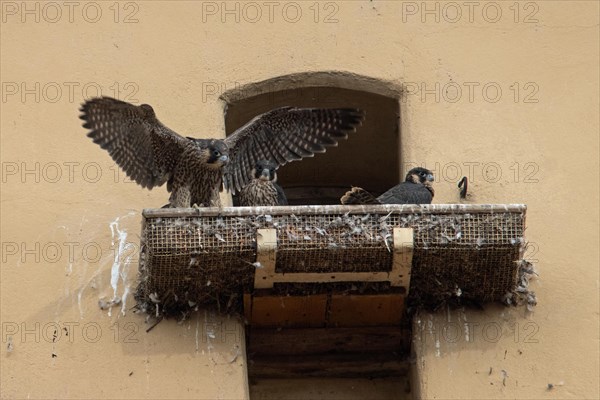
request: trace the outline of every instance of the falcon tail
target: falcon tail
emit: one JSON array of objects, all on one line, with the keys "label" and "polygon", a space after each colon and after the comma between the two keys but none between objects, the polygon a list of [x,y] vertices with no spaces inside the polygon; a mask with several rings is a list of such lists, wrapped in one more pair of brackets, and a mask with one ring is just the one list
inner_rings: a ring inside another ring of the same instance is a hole
[{"label": "falcon tail", "polygon": [[340,200],[342,205],[354,205],[377,204],[382,204],[379,200],[370,193],[363,189],[359,187],[354,187],[349,191],[348,191],[342,196]]}]

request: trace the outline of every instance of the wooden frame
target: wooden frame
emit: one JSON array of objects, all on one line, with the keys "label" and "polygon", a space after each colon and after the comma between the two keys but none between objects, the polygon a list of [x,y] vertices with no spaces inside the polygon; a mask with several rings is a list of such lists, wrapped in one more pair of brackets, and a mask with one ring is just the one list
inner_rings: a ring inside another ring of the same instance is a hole
[{"label": "wooden frame", "polygon": [[254,285],[255,289],[271,289],[275,283],[303,283],[316,282],[320,283],[343,282],[378,282],[389,281],[392,287],[403,287],[408,294],[413,248],[413,228],[393,228],[393,263],[392,270],[388,272],[340,272],[318,273],[276,273],[275,268],[276,264],[277,244],[276,229],[268,229],[257,229],[257,261],[261,266],[256,268]]}]

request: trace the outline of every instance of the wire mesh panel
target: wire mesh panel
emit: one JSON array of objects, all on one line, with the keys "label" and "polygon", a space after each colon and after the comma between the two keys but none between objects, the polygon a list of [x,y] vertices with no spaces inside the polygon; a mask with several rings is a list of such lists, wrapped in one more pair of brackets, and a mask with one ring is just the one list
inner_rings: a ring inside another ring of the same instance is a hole
[{"label": "wire mesh panel", "polygon": [[386,228],[381,229],[379,221],[382,217],[377,214],[358,214],[354,215],[346,214],[298,215],[294,214],[290,216],[282,216],[278,218],[277,237],[277,255],[276,272],[348,272],[371,271],[391,271],[392,253],[388,250],[391,237],[391,230]]},{"label": "wire mesh panel", "polygon": [[[276,271],[280,273],[315,272],[325,273],[391,271],[393,259],[393,228],[414,228],[414,248],[410,296],[420,302],[433,304],[454,297],[462,297],[482,302],[500,300],[516,288],[519,275],[519,264],[524,248],[523,238],[526,206],[522,205],[378,205],[374,206],[323,206],[210,208],[196,209],[171,209],[143,210],[142,253],[140,260],[140,282],[136,296],[139,304],[145,311],[157,313],[183,312],[199,305],[215,305],[227,311],[240,311],[243,293],[252,292],[255,269],[262,267],[256,261],[256,229],[273,228],[277,233]],[[306,284],[306,295],[326,291],[364,289],[365,285],[341,282],[334,284]],[[280,293],[291,292],[302,294],[303,284],[279,284],[276,291]],[[385,292],[390,286],[385,282],[369,282],[369,291]]]}]

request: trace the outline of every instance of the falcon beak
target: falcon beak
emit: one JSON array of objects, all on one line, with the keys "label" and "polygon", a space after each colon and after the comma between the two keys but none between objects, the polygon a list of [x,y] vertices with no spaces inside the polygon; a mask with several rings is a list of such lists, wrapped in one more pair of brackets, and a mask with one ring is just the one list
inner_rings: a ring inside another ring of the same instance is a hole
[{"label": "falcon beak", "polygon": [[434,177],[433,174],[428,174],[426,178],[428,182],[429,181],[432,182],[434,181]]},{"label": "falcon beak", "polygon": [[224,155],[220,156],[218,160],[223,164],[227,164],[229,161],[229,157],[227,155]]},{"label": "falcon beak", "polygon": [[262,170],[260,178],[262,180],[269,181],[270,179],[270,174],[269,169],[266,168]]}]

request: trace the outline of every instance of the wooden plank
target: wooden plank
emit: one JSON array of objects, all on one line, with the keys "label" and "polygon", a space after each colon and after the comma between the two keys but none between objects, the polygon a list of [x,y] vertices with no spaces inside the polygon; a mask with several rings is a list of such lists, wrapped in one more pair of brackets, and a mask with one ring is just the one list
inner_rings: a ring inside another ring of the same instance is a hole
[{"label": "wooden plank", "polygon": [[414,230],[411,228],[401,228],[393,227],[393,234],[394,249],[393,256],[393,263],[390,280],[391,286],[400,286],[404,288],[406,294],[408,294],[410,285],[410,280],[414,243]]},{"label": "wooden plank", "polygon": [[248,293],[244,293],[243,296],[244,316],[246,321],[250,322],[252,317],[252,295]]},{"label": "wooden plank", "polygon": [[374,295],[331,295],[330,314],[328,320],[328,326],[348,327],[355,326],[372,326],[399,325],[404,311],[404,296],[400,294],[378,294]]},{"label": "wooden plank", "polygon": [[[309,273],[275,273],[264,279],[270,283],[271,288],[274,283],[302,283],[313,282],[324,283],[347,282],[375,282],[390,281],[392,277],[391,272],[331,272]],[[255,276],[255,286],[258,279]],[[268,287],[264,285],[259,288],[264,288]]]},{"label": "wooden plank", "polygon": [[338,354],[301,356],[297,355],[287,356],[276,356],[250,357],[249,368],[249,375],[251,379],[260,378],[294,378],[317,377],[364,378],[375,378],[393,376],[406,376],[411,364],[402,356],[390,353],[358,353],[356,354]]},{"label": "wooden plank", "polygon": [[279,355],[302,355],[332,353],[370,352],[395,352],[399,354],[407,354],[410,350],[410,330],[396,326],[391,327],[368,327],[346,328],[305,328],[283,329],[250,327],[247,334],[248,340],[248,354],[260,356]]},{"label": "wooden plank", "polygon": [[205,217],[218,216],[236,216],[241,217],[255,215],[263,215],[268,214],[273,216],[294,214],[301,215],[330,214],[342,215],[346,213],[353,214],[386,214],[390,213],[401,214],[444,214],[487,213],[524,213],[528,207],[524,204],[423,204],[419,205],[411,204],[403,205],[314,205],[292,206],[262,207],[234,207],[186,208],[143,209],[142,214],[146,218],[157,217],[186,217],[201,216]]},{"label": "wooden plank", "polygon": [[255,268],[254,287],[258,289],[273,288],[273,277],[277,275],[275,271],[276,263],[277,235],[276,229],[257,229],[257,262],[260,263],[260,268]]},{"label": "wooden plank", "polygon": [[252,309],[251,324],[262,327],[319,327],[324,326],[326,314],[327,295],[311,295],[309,296],[276,296],[254,297],[252,303]]}]

